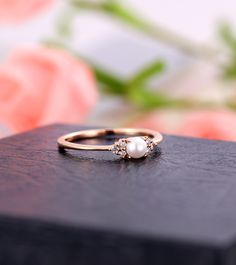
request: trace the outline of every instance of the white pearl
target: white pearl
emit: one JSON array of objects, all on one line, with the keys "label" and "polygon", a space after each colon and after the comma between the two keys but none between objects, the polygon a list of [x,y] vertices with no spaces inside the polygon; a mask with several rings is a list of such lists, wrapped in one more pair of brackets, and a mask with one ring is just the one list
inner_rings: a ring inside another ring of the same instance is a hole
[{"label": "white pearl", "polygon": [[139,158],[143,157],[148,150],[147,145],[147,143],[140,137],[130,137],[129,139],[128,137],[128,141],[127,145],[126,150],[128,154],[131,158]]}]

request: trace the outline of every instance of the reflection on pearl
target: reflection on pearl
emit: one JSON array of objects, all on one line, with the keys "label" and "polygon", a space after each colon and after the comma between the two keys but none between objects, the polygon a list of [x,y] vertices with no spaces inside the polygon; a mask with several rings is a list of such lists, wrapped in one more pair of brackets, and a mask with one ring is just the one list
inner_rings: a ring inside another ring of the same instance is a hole
[{"label": "reflection on pearl", "polygon": [[148,150],[147,145],[147,143],[140,137],[131,137],[127,139],[129,141],[127,145],[126,150],[128,154],[131,158],[139,158],[143,157]]}]

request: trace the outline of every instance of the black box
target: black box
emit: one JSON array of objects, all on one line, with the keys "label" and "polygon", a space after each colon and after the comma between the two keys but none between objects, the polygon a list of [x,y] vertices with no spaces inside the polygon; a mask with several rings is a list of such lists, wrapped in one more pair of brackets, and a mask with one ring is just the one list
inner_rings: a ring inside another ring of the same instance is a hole
[{"label": "black box", "polygon": [[[138,265],[236,265],[236,143],[169,136],[165,136],[158,150],[148,158],[134,161],[123,160],[109,152],[82,152],[70,151],[63,153],[58,152],[56,140],[61,135],[82,128],[77,126],[54,125],[0,140],[0,265]],[[110,143],[111,139],[105,140]]]}]

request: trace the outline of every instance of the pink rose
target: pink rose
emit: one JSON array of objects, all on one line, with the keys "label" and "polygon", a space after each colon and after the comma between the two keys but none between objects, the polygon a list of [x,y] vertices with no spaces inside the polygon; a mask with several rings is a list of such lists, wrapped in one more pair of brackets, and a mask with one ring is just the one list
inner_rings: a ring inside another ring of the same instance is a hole
[{"label": "pink rose", "polygon": [[88,66],[68,53],[63,50],[40,47],[32,47],[23,49],[16,50],[12,55],[0,69],[0,120],[8,126],[16,131],[23,131],[38,126],[56,122],[64,122],[68,123],[75,122],[82,122],[94,106],[96,102],[98,92],[95,83],[94,77]]},{"label": "pink rose", "polygon": [[55,0],[4,0],[0,0],[0,23],[4,23],[19,22],[27,19],[32,17],[36,14],[49,7]]},{"label": "pink rose", "polygon": [[208,111],[196,111],[189,114],[184,118],[183,122],[177,131],[177,133],[183,135],[203,138],[221,140],[236,141],[236,113],[226,110],[210,110]]}]

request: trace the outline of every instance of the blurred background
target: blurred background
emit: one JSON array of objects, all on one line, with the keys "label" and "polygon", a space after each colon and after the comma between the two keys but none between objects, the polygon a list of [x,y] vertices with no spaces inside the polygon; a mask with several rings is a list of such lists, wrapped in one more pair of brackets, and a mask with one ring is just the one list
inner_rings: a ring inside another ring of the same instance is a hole
[{"label": "blurred background", "polygon": [[0,0],[0,137],[6,136],[55,122],[74,123],[97,126],[145,127],[159,130],[165,133],[213,139],[236,141],[236,30],[235,1],[229,0],[169,1],[149,0],[143,1],[131,0],[28,0],[26,7],[24,0]]}]

